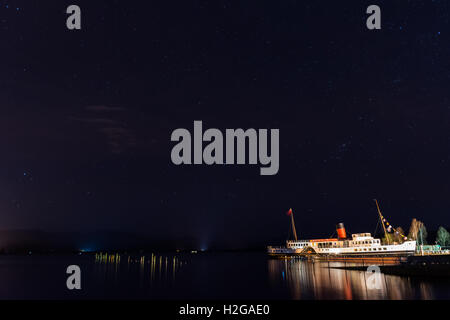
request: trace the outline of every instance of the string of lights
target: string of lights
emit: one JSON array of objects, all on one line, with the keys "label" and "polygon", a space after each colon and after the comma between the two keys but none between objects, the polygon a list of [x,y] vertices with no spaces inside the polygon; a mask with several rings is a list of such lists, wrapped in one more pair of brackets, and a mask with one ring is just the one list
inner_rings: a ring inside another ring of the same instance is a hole
[{"label": "string of lights", "polygon": [[407,236],[406,236],[400,232],[388,222],[384,216],[381,216],[383,224],[385,225],[386,229],[387,232],[390,233],[394,232],[396,234],[400,235],[405,241],[408,240]]}]

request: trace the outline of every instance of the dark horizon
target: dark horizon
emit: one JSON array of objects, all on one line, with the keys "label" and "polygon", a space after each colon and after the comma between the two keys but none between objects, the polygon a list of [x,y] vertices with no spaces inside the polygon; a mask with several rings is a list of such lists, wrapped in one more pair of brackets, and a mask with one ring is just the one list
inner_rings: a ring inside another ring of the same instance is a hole
[{"label": "dark horizon", "polygon": [[[199,239],[194,237],[181,237],[170,239],[153,238],[147,234],[117,230],[100,230],[89,232],[51,232],[43,230],[0,230],[0,253],[58,253],[81,252],[89,253],[96,252],[140,252],[189,251],[193,250],[201,252],[222,251],[265,251],[268,245],[284,245],[285,241],[293,238],[292,233],[287,231],[285,235],[271,238],[249,240],[246,244],[228,245],[218,242],[212,243],[206,248]],[[310,239],[336,237],[336,233],[309,233],[299,235],[299,239]],[[427,236],[424,240],[429,244],[434,244],[438,229],[427,229]],[[384,235],[380,225],[375,230],[359,230],[354,233],[369,232],[376,237],[381,239]],[[449,231],[450,226],[442,226]],[[351,233],[346,235],[351,238]],[[408,233],[408,228],[404,230]]]},{"label": "dark horizon", "polygon": [[[412,217],[423,221],[428,230],[450,225],[450,186],[448,176],[450,161],[450,28],[449,21],[450,3],[446,1],[377,1],[383,9],[381,30],[371,31],[366,28],[366,9],[370,2],[304,1],[271,2],[249,1],[180,1],[175,4],[162,1],[76,1],[82,11],[83,27],[78,32],[66,29],[66,8],[72,2],[12,1],[0,4],[2,51],[0,82],[0,196],[1,230],[43,230],[50,233],[93,233],[97,230],[110,230],[137,235],[159,242],[188,239],[200,247],[246,248],[254,243],[268,245],[286,237],[290,225],[285,213],[293,207],[299,235],[306,238],[330,236],[338,222],[344,222],[349,232],[374,232],[378,217],[373,199],[378,199],[383,213],[393,225],[408,230]],[[280,129],[280,168],[275,176],[260,176],[259,165],[204,166],[176,166],[171,161],[171,133],[180,127],[192,131],[195,120],[202,120],[205,128]]]}]

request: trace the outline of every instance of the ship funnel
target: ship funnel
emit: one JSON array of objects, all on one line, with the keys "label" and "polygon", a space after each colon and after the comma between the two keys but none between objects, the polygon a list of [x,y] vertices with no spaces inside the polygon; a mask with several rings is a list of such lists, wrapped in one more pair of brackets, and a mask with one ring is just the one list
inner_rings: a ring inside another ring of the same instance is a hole
[{"label": "ship funnel", "polygon": [[338,223],[336,227],[338,238],[338,239],[342,240],[340,239],[345,239],[347,238],[346,233],[346,231],[343,223]]}]

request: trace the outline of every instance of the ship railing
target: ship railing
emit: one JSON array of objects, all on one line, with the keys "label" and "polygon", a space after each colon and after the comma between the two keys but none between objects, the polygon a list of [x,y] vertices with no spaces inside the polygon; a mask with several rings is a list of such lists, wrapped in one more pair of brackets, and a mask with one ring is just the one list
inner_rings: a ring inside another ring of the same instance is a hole
[{"label": "ship railing", "polygon": [[450,249],[446,249],[442,250],[443,249],[437,250],[421,250],[420,246],[419,248],[416,249],[416,254],[421,255],[450,255]]}]

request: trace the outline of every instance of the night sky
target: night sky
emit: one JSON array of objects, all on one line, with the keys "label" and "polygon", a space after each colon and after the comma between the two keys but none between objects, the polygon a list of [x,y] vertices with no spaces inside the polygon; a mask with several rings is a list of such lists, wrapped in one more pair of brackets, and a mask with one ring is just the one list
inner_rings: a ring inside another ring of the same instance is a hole
[{"label": "night sky", "polygon": [[[407,230],[413,216],[423,221],[430,231],[441,225],[450,226],[450,40],[450,1],[292,1],[105,1],[14,1],[0,0],[0,230],[33,229],[62,232],[113,230],[142,234],[160,240],[191,238],[202,248],[217,246],[232,248],[283,241],[288,235],[289,221],[285,211],[293,207],[300,238],[331,236],[337,222],[344,222],[349,232],[373,232],[378,221],[374,198],[379,200],[383,212],[390,222]],[[179,127],[193,131],[193,120],[202,120],[204,128],[280,128],[280,170],[276,176],[260,176],[259,165],[229,166],[175,166],[171,161],[171,132]],[[80,5],[82,12],[82,31],[69,31],[66,27],[66,7],[71,4]],[[366,28],[366,7],[378,3],[382,13],[382,29],[371,31]]]}]

